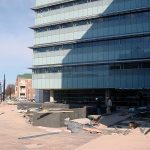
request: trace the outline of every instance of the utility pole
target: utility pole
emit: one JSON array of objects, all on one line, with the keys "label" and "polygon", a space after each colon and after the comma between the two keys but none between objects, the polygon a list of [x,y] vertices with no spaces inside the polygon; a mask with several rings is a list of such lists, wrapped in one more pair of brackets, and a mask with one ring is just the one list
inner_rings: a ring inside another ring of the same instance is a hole
[{"label": "utility pole", "polygon": [[3,86],[3,101],[5,101],[5,86],[6,82],[5,79],[5,75],[4,73],[4,77]]}]

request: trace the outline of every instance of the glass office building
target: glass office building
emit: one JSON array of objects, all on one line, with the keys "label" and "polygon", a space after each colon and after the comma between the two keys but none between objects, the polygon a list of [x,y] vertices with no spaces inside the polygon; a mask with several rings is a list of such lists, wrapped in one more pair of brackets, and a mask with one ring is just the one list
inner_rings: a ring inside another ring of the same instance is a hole
[{"label": "glass office building", "polygon": [[32,71],[33,69],[33,87],[39,90],[43,90],[44,96],[48,98],[59,100],[78,101],[76,100],[91,101],[95,96],[100,96],[104,97],[108,96],[112,96],[112,99],[118,99],[116,95],[122,95],[119,97],[129,96],[131,101],[135,97],[144,96],[149,97],[150,81],[150,0],[36,0],[36,5],[33,9],[36,15],[35,24],[32,28],[34,32],[33,61]]}]

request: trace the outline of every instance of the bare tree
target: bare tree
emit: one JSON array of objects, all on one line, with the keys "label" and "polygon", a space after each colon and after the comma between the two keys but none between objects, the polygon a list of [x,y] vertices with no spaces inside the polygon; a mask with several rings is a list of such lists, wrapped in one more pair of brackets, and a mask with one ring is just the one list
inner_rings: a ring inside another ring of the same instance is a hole
[{"label": "bare tree", "polygon": [[8,84],[6,88],[6,96],[9,96],[11,99],[12,94],[15,94],[15,85],[11,84]]}]

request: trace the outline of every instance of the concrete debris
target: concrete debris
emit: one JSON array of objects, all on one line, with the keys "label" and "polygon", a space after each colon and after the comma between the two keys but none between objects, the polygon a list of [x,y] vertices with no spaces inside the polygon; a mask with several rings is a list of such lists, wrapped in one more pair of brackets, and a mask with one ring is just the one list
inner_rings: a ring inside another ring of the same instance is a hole
[{"label": "concrete debris", "polygon": [[44,109],[43,108],[42,112],[46,113],[50,111],[48,109]]},{"label": "concrete debris", "polygon": [[77,119],[81,121],[74,122],[73,120],[69,121],[67,127],[71,132],[72,133],[83,132],[83,131],[94,134],[108,135],[112,135],[117,134],[126,135],[130,133],[132,131],[129,129],[123,129],[115,127],[114,128],[110,128],[100,124],[95,126],[94,126],[89,122],[85,122],[83,118],[83,120],[81,119]]},{"label": "concrete debris", "polygon": [[21,113],[27,113],[27,110],[19,110],[16,112]]},{"label": "concrete debris", "polygon": [[28,112],[36,112],[40,111],[40,108],[32,108],[28,109]]},{"label": "concrete debris", "polygon": [[129,127],[130,129],[134,129],[138,127],[139,125],[135,122],[129,122]]},{"label": "concrete debris", "polygon": [[3,112],[1,113],[0,114],[1,115],[6,114]]},{"label": "concrete debris", "polygon": [[87,118],[76,119],[74,120],[69,120],[69,119],[68,117],[65,121],[67,125],[67,130],[68,128],[71,132],[72,133],[83,132],[83,131],[85,132],[98,134],[102,133],[100,134],[104,134],[108,135],[111,134],[115,132],[116,134],[118,131],[116,132],[116,130],[111,130],[107,128],[106,127],[106,126],[99,124],[99,126],[93,126],[95,125],[91,124],[91,120]]},{"label": "concrete debris", "polygon": [[65,118],[64,121],[64,125],[67,126],[69,124],[70,120],[69,116],[68,118]]},{"label": "concrete debris", "polygon": [[83,118],[71,120],[68,118],[66,118],[65,121],[65,125],[67,125],[67,129],[71,131],[73,133],[75,133],[83,131],[83,128],[88,127],[90,125],[91,121],[87,118]]},{"label": "concrete debris", "polygon": [[83,130],[88,131],[90,133],[95,133],[93,134],[102,133],[101,131],[95,128],[91,128],[83,127]]},{"label": "concrete debris", "polygon": [[17,105],[17,101],[9,100],[6,101],[8,105]]},{"label": "concrete debris", "polygon": [[149,132],[150,134],[150,128],[146,130],[144,134],[147,135]]},{"label": "concrete debris", "polygon": [[90,119],[86,118],[79,118],[81,119],[77,119],[71,120],[71,121],[84,125],[90,125],[91,122]]},{"label": "concrete debris", "polygon": [[150,128],[149,127],[145,128],[139,127],[141,128],[139,128],[142,134],[147,135],[149,132],[150,134]]},{"label": "concrete debris", "polygon": [[[39,127],[44,129],[48,132],[55,132],[54,128],[58,128],[66,126],[68,128],[63,131],[64,132],[74,133],[83,132],[87,132],[92,134],[111,135],[127,135],[132,132],[134,132],[130,129],[135,129],[139,127],[140,128],[150,126],[150,124],[145,125],[148,122],[146,122],[149,117],[149,108],[147,107],[133,108],[121,110],[108,116],[106,115],[89,115],[88,118],[84,118],[87,116],[86,113],[86,109],[84,108],[70,109],[65,106],[65,105],[60,108],[61,104],[51,104],[47,103],[43,105],[39,104],[27,103],[23,107],[22,103],[19,105],[21,109],[18,110],[19,113],[23,113],[26,120],[34,126],[42,126],[44,127]],[[148,134],[150,132],[149,128],[145,128],[147,129],[141,130],[141,131],[144,135]],[[57,131],[58,133],[62,132],[62,130],[61,131]],[[46,127],[52,127],[50,128],[44,128]]]},{"label": "concrete debris", "polygon": [[82,131],[84,126],[84,125],[76,122],[70,121],[69,122],[67,126],[67,129],[71,131],[71,133],[77,133]]},{"label": "concrete debris", "polygon": [[100,120],[100,118],[103,116],[99,115],[91,115],[87,117],[91,120],[91,124],[94,125],[99,124]]},{"label": "concrete debris", "polygon": [[126,135],[130,133],[132,131],[129,129],[124,129],[115,127],[111,128],[103,128],[99,127],[101,128],[97,127],[95,128],[98,129],[101,133],[103,135],[115,135],[113,134],[118,135]]}]

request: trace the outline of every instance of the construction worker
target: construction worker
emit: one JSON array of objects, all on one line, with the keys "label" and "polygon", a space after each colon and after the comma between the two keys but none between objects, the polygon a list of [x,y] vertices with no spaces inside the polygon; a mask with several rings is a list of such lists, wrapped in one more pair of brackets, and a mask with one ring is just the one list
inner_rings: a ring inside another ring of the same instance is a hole
[{"label": "construction worker", "polygon": [[107,114],[111,114],[112,101],[110,98],[108,98],[107,103],[106,112]]},{"label": "construction worker", "polygon": [[102,102],[100,98],[96,97],[95,99],[97,103],[97,114],[100,115],[101,113],[101,108]]}]

